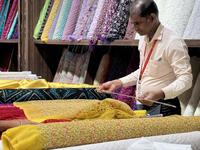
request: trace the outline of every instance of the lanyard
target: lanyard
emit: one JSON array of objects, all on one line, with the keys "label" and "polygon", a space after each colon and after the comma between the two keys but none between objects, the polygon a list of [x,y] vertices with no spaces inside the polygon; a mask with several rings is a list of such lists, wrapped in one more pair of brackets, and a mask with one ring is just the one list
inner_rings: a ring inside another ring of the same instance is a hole
[{"label": "lanyard", "polygon": [[[144,67],[143,65],[143,61],[141,66],[140,73],[139,80],[141,80],[143,74],[149,61],[150,57],[157,42],[157,40],[155,40],[151,49],[144,64]],[[145,46],[144,57],[145,59],[145,56],[147,44]]]}]

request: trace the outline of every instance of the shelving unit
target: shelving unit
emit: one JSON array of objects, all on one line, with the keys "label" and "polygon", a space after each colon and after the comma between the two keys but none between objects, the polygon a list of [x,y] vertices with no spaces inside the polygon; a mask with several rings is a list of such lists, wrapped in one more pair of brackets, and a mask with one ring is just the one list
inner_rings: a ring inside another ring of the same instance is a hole
[{"label": "shelving unit", "polygon": [[[61,57],[63,48],[65,48],[69,45],[88,45],[88,40],[83,40],[79,42],[77,41],[71,41],[65,40],[67,41],[57,40],[48,40],[47,43],[44,42],[33,38],[34,29],[38,21],[41,9],[43,8],[45,1],[46,0],[19,0],[21,1],[20,5],[21,11],[21,26],[22,28],[20,41],[19,39],[18,43],[20,44],[21,54],[21,66],[21,70],[27,70],[31,71],[36,74],[41,76],[48,81],[52,81],[58,65],[60,58]],[[100,40],[99,42],[98,40],[97,47],[106,46],[119,46],[123,47],[130,46],[137,46],[138,44],[138,40],[115,40],[115,41],[106,45],[102,44]],[[199,48],[200,46],[200,40],[185,40],[186,44],[190,47],[195,48]]]}]

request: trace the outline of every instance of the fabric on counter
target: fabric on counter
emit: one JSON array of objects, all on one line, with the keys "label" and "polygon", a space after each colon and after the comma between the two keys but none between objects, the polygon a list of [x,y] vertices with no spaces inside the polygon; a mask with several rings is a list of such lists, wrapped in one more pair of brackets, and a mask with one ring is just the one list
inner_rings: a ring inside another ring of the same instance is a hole
[{"label": "fabric on counter", "polygon": [[73,32],[74,32],[78,17],[79,13],[79,10],[81,6],[81,0],[73,0],[72,3],[70,11],[68,17],[67,22],[66,22],[64,30],[62,36],[62,40],[68,40],[68,36],[73,34]]},{"label": "fabric on counter", "polygon": [[101,28],[101,35],[99,37],[101,41],[104,41],[105,40],[110,29],[113,17],[113,16],[115,13],[117,9],[119,3],[118,1],[120,0],[110,0],[109,6],[108,7],[108,11],[106,13],[105,19]]},{"label": "fabric on counter", "polygon": [[0,80],[0,89],[34,89],[51,88],[82,88],[91,87],[96,88],[100,86],[98,86],[85,84],[81,83],[83,84],[67,84],[55,82],[48,82],[44,79],[33,80],[29,80],[23,79],[25,80]]},{"label": "fabric on counter", "polygon": [[200,19],[200,13],[199,8],[200,4],[200,0],[196,0],[195,3],[195,4],[190,17],[187,25],[183,35],[183,39],[200,39],[200,29],[199,25]]},{"label": "fabric on counter", "polygon": [[17,12],[18,8],[18,0],[14,0],[11,7],[10,11],[8,12],[8,16],[2,33],[1,39],[7,39],[7,36],[13,21]]},{"label": "fabric on counter", "polygon": [[58,20],[62,6],[63,2],[63,0],[62,0],[56,15],[52,25],[48,36],[48,40],[52,40],[53,38],[54,33]]},{"label": "fabric on counter", "polygon": [[51,1],[52,0],[46,0],[44,5],[40,13],[39,19],[36,26],[34,30],[34,35],[32,36],[36,39],[37,39],[42,25],[43,23],[43,21],[45,17],[49,4]]},{"label": "fabric on counter", "polygon": [[94,80],[93,85],[97,85],[100,86],[100,84],[103,73],[106,63],[107,59],[109,55],[109,53],[105,54],[104,54],[100,62],[96,75]]},{"label": "fabric on counter", "polygon": [[58,19],[55,30],[53,36],[53,40],[58,40],[59,31],[63,23],[63,21],[65,21],[64,25],[65,25],[68,15],[69,14],[67,14],[69,9],[70,9],[68,6],[69,1],[72,1],[70,0],[64,0],[62,4],[62,5]]},{"label": "fabric on counter", "polygon": [[79,27],[83,18],[83,15],[85,11],[87,3],[88,0],[83,0],[82,7],[81,5],[81,10],[79,14],[78,20],[76,25],[75,30],[72,35],[70,35],[68,36],[68,40],[71,40],[69,41],[74,40],[75,40],[77,35],[77,33],[79,29]]},{"label": "fabric on counter", "polygon": [[200,73],[199,73],[197,78],[196,81],[196,82],[193,89],[191,97],[189,100],[189,101],[185,109],[183,116],[193,116],[197,108],[200,98],[200,91],[199,93],[200,85]]},{"label": "fabric on counter", "polygon": [[105,0],[99,0],[96,11],[95,10],[95,14],[92,22],[88,33],[87,35],[87,39],[93,38],[92,37],[93,35],[97,26],[98,20],[101,13],[101,11],[103,7]]},{"label": "fabric on counter", "polygon": [[12,24],[11,28],[7,37],[7,39],[12,39],[13,36],[18,23],[18,10],[15,16],[15,18]]},{"label": "fabric on counter", "polygon": [[113,14],[113,18],[112,22],[111,27],[108,34],[106,38],[106,41],[109,42],[114,41],[116,39],[123,39],[125,35],[127,26],[128,24],[129,19],[127,15],[128,11],[129,8],[132,2],[131,0],[121,0],[117,9],[114,15]]},{"label": "fabric on counter", "polygon": [[[195,131],[199,131],[199,125],[200,121],[199,116],[186,117],[182,116],[173,116],[171,117],[165,117],[147,118],[143,119],[139,118],[127,119],[120,119],[92,120],[76,121],[61,123],[55,123],[32,125],[21,126],[14,128],[10,129],[3,133],[2,137],[2,141],[4,148],[12,147],[16,147],[16,143],[19,150],[26,145],[26,147],[34,147],[33,144],[37,142],[37,149],[48,149],[65,147],[105,142],[112,141],[122,140],[134,138],[153,136],[158,135],[162,135],[178,133],[190,132]],[[51,136],[48,135],[51,134]]]},{"label": "fabric on counter", "polygon": [[49,16],[46,24],[44,28],[44,30],[41,37],[41,40],[47,42],[49,33],[54,20],[60,5],[61,1],[62,0],[55,0],[53,5]]},{"label": "fabric on counter", "polygon": [[51,0],[48,6],[44,19],[42,23],[42,25],[39,32],[37,39],[40,40],[42,35],[47,22],[51,11],[55,0]]},{"label": "fabric on counter", "polygon": [[86,24],[92,9],[93,5],[95,1],[96,0],[88,0],[86,6],[85,10],[83,14],[82,21],[81,21],[77,32],[76,39],[78,41],[82,40],[83,34],[83,32],[85,28]]},{"label": "fabric on counter", "polygon": [[88,19],[85,27],[83,32],[83,36],[82,39],[85,40],[87,39],[87,35],[88,33],[94,18],[95,13],[98,5],[99,0],[95,0],[94,4],[93,4],[91,12]]},{"label": "fabric on counter", "polygon": [[[89,41],[89,47],[92,52],[95,48],[95,44],[96,45],[99,38],[101,34],[101,28],[103,24],[106,14],[109,4],[109,0],[104,0],[102,7],[101,7],[97,22],[96,26],[92,35],[92,36]],[[97,11],[98,11],[99,6],[98,4]],[[95,14],[96,16],[96,13]]]},{"label": "fabric on counter", "polygon": [[101,100],[112,97],[108,94],[101,94],[96,91],[96,88],[41,88],[39,89],[4,89],[0,90],[0,103],[5,103],[22,102],[26,101],[45,100],[49,100],[68,99],[97,99]]}]

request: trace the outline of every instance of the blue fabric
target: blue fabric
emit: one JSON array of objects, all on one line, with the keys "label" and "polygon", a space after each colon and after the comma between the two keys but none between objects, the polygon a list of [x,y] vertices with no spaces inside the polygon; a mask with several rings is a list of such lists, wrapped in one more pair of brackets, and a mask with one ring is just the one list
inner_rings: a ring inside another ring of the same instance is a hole
[{"label": "blue fabric", "polygon": [[18,23],[18,10],[16,14],[16,15],[10,30],[8,35],[7,39],[12,39],[13,35],[14,35],[15,29]]}]

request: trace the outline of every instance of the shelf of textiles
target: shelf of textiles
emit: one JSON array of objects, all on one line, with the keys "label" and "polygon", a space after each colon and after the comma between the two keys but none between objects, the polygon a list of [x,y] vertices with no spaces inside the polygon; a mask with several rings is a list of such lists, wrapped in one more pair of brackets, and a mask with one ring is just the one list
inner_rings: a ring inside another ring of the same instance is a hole
[{"label": "shelf of textiles", "polygon": [[[39,19],[34,31],[34,38],[43,41],[45,42],[33,41],[38,44],[44,44],[46,42],[48,44],[67,44],[86,45],[90,45],[90,50],[94,51],[95,45],[116,45],[136,46],[139,38],[134,36],[133,25],[129,21],[127,14],[131,1],[103,0],[83,0],[82,4],[80,0],[70,0],[66,1],[60,0],[56,1],[52,0],[46,0],[40,14]],[[172,18],[168,17],[168,21],[178,20],[182,19],[180,23],[184,20],[186,24],[177,25],[173,26],[165,20],[164,20],[163,16],[159,16],[165,25],[176,32],[177,34],[185,39],[189,39],[190,40],[185,40],[189,48],[190,47],[200,47],[200,37],[198,37],[200,32],[196,27],[195,31],[191,31],[192,27],[191,19],[194,17],[192,9],[198,7],[194,4],[190,7],[191,11],[186,13],[187,19],[184,19],[177,15],[176,18]],[[160,10],[161,14],[168,9],[166,6],[165,10]],[[158,8],[162,4],[158,0]],[[177,13],[178,14],[183,12],[180,9]]]},{"label": "shelf of textiles", "polygon": [[16,43],[19,41],[15,39],[18,39],[18,0],[1,0],[0,3],[0,38],[0,43]]}]

